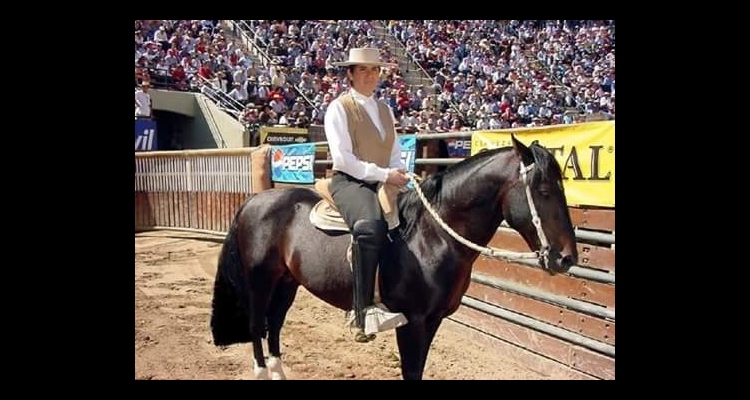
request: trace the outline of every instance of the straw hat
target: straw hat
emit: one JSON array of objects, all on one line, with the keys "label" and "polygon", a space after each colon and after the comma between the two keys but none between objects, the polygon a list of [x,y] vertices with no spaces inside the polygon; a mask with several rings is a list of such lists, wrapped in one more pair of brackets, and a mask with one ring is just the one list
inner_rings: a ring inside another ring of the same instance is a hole
[{"label": "straw hat", "polygon": [[347,61],[339,62],[333,62],[332,64],[337,67],[356,65],[375,65],[383,67],[397,67],[397,64],[384,62],[380,61],[380,54],[378,49],[374,48],[351,48],[349,54],[349,58]]}]

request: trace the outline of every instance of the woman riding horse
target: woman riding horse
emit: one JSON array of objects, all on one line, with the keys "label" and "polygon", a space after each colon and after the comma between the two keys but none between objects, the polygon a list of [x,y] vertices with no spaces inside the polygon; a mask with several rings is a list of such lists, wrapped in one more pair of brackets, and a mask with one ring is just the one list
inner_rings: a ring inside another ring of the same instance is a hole
[{"label": "woman riding horse", "polygon": [[355,342],[366,342],[375,338],[374,333],[395,328],[407,322],[403,314],[390,312],[383,304],[374,305],[375,278],[382,248],[387,239],[388,227],[377,194],[380,184],[386,184],[401,188],[409,182],[405,167],[401,160],[401,149],[395,132],[393,112],[388,105],[375,99],[374,93],[379,81],[382,66],[396,67],[395,64],[380,62],[378,48],[351,48],[348,61],[333,63],[346,68],[351,88],[330,103],[325,116],[325,131],[333,164],[333,173],[330,191],[336,207],[352,233],[352,267],[354,274],[354,286]]}]

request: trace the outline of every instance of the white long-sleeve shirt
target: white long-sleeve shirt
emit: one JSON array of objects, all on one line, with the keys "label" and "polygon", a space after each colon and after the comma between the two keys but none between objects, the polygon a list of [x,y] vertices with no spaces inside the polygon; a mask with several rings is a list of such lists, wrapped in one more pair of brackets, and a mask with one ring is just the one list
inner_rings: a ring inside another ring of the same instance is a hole
[{"label": "white long-sleeve shirt", "polygon": [[140,89],[135,91],[135,116],[144,116],[151,117],[151,99],[149,94]]},{"label": "white long-sleeve shirt", "polygon": [[[353,148],[348,129],[348,124],[345,110],[338,97],[330,103],[325,115],[324,126],[329,148],[333,163],[332,169],[346,173],[358,179],[371,182],[385,182],[391,168],[406,168],[401,159],[401,148],[399,140],[395,136],[391,154],[389,168],[382,168],[375,164],[359,160],[353,153]],[[377,102],[373,96],[367,97],[350,88],[355,101],[364,108],[378,130],[383,140],[386,134],[381,121]],[[393,111],[389,106],[389,111],[392,124],[395,120]]]}]

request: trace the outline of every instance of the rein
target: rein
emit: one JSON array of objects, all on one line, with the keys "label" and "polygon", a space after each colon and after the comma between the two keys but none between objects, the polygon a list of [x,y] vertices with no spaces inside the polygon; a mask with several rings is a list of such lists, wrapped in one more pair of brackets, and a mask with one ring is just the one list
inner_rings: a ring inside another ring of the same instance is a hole
[{"label": "rein", "polygon": [[521,181],[525,184],[525,191],[530,210],[532,221],[537,231],[541,245],[541,251],[529,252],[517,252],[491,247],[480,246],[466,239],[456,232],[442,220],[423,194],[417,181],[422,179],[414,173],[408,173],[409,177],[413,182],[418,196],[427,210],[439,225],[451,236],[459,242],[485,256],[500,259],[512,260],[517,259],[544,259],[546,266],[546,259],[549,253],[549,244],[541,226],[541,222],[531,195],[531,191],[527,176],[527,173],[533,169],[536,164],[533,163],[526,167],[521,161],[520,166]]}]

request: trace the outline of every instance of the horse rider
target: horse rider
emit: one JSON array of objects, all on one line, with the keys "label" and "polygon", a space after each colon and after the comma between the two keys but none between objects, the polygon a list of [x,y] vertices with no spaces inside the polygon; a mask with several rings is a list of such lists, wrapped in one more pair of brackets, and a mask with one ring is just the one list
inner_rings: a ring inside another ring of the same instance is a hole
[{"label": "horse rider", "polygon": [[385,103],[376,99],[374,95],[380,79],[381,67],[397,67],[397,65],[380,61],[379,50],[375,48],[351,48],[348,61],[332,63],[338,67],[345,67],[350,89],[344,92],[330,103],[324,116],[324,127],[333,163],[333,171],[330,192],[337,208],[348,226],[352,235],[352,267],[354,276],[353,293],[354,304],[355,342],[365,342],[375,339],[375,333],[400,326],[408,322],[403,314],[391,312],[382,303],[374,304],[375,277],[381,250],[388,239],[388,226],[377,196],[379,184],[390,184],[402,189],[409,181],[405,166],[401,160],[401,148],[395,132],[395,119],[392,109]]}]

